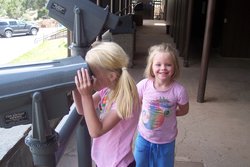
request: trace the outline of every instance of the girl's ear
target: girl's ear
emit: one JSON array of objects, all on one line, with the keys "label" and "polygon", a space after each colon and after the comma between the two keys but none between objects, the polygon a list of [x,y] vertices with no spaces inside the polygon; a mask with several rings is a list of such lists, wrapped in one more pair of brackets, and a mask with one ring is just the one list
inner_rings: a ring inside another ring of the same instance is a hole
[{"label": "girl's ear", "polygon": [[117,78],[117,74],[114,72],[109,72],[108,76],[111,82],[115,81]]}]

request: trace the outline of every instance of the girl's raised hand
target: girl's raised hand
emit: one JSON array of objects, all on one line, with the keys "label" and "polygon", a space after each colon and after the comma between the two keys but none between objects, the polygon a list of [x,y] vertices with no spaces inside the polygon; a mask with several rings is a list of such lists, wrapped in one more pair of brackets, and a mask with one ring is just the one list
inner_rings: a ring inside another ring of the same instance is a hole
[{"label": "girl's raised hand", "polygon": [[84,96],[88,95],[92,96],[93,89],[93,85],[92,85],[90,77],[87,69],[81,68],[81,69],[77,71],[77,75],[75,77],[75,83],[78,90],[81,95]]}]

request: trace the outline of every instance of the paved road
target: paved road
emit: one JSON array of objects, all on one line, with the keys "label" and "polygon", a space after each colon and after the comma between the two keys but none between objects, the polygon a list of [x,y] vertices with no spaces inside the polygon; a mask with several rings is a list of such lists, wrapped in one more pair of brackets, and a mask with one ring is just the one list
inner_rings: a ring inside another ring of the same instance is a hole
[{"label": "paved road", "polygon": [[36,36],[28,35],[15,36],[11,38],[0,38],[0,46],[1,50],[0,59],[0,66],[3,65],[7,65],[9,62],[23,54],[27,52],[39,44],[38,39],[42,39],[42,37],[54,32],[60,28],[41,28]]}]

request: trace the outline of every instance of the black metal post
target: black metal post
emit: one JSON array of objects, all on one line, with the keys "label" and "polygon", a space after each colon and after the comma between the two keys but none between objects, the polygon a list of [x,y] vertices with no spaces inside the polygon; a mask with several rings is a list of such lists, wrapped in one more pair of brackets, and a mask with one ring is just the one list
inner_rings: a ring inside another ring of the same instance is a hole
[{"label": "black metal post", "polygon": [[50,128],[48,120],[47,113],[44,107],[43,102],[42,96],[40,92],[36,92],[33,94],[32,101],[32,130],[30,134],[25,138],[25,142],[27,146],[29,146],[30,150],[32,154],[34,166],[56,167],[56,160],[55,153],[58,147],[58,134],[51,128]]},{"label": "black metal post", "polygon": [[65,150],[66,147],[69,139],[70,139],[70,137],[78,125],[81,120],[81,116],[77,113],[76,108],[74,108],[70,110],[70,114],[69,114],[67,119],[61,128],[58,132],[60,137],[59,138],[58,142],[60,146],[57,151],[56,154],[56,159],[57,163],[58,163]]},{"label": "black metal post", "polygon": [[77,144],[78,162],[78,166],[81,167],[90,167],[92,166],[91,151],[91,140],[86,123],[84,118],[83,118],[80,123],[78,127],[77,128],[76,135],[77,137],[76,142],[77,140]]},{"label": "black metal post", "polygon": [[[77,137],[77,142],[78,162],[78,166],[81,167],[90,167],[92,166],[91,151],[91,140],[86,123],[84,119],[83,117],[80,123],[77,128],[76,139]],[[83,24],[81,15],[81,11],[80,9],[76,7],[74,11],[75,13],[75,17],[73,37],[74,38],[73,42],[71,46],[71,55],[74,56],[80,56],[85,57],[86,53],[89,48],[89,46],[84,46],[84,39],[83,39],[85,35],[83,31]]]}]

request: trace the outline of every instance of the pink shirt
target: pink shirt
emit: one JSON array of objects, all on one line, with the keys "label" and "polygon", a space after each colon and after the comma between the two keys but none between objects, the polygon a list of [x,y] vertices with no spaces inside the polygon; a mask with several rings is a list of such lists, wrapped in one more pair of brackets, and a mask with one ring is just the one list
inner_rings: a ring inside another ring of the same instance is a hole
[{"label": "pink shirt", "polygon": [[[126,119],[121,120],[118,124],[109,131],[103,135],[97,138],[93,138],[92,151],[92,158],[95,162],[98,167],[127,167],[134,159],[132,151],[132,143],[135,131],[137,127],[140,112],[138,111],[134,111],[134,113],[133,117]],[[105,114],[106,110],[106,101],[107,97],[106,96],[108,89],[104,89],[99,92],[99,93],[101,97],[101,101],[99,105],[101,110],[101,114],[100,117],[101,117]],[[108,112],[115,112],[116,104],[112,104],[112,110]]]},{"label": "pink shirt", "polygon": [[183,105],[189,102],[188,95],[184,87],[177,82],[173,82],[170,86],[168,90],[164,91],[158,91],[154,88],[153,81],[148,79],[144,79],[137,84],[139,96],[142,100],[142,104],[141,113],[138,126],[138,130],[143,137],[147,140],[153,143],[163,144],[164,143],[169,143],[176,139],[177,133],[177,129],[176,110],[177,104]]}]

